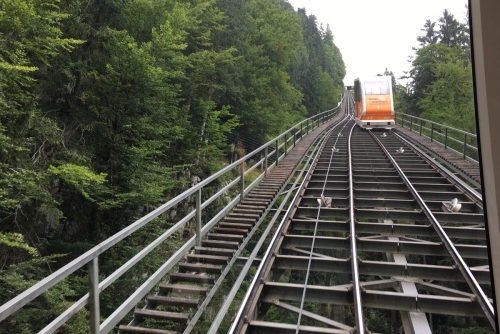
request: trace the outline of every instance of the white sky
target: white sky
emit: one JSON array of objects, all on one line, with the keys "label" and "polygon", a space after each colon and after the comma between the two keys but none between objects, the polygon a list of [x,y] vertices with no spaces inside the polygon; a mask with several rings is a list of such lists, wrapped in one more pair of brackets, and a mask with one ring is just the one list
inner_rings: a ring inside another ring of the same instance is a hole
[{"label": "white sky", "polygon": [[411,68],[407,58],[414,55],[412,48],[418,46],[417,37],[425,33],[421,31],[427,18],[436,23],[435,29],[439,29],[438,19],[446,9],[453,14],[456,20],[462,23],[466,21],[466,8],[467,0],[420,0],[416,1],[402,0],[287,0],[296,9],[305,7],[307,15],[314,15],[317,19],[318,24],[329,25],[334,35],[334,42],[340,50],[346,67],[345,85],[352,84],[355,78],[362,76],[370,76],[385,72],[385,68],[393,72],[398,82],[404,85],[405,81],[397,79]]}]

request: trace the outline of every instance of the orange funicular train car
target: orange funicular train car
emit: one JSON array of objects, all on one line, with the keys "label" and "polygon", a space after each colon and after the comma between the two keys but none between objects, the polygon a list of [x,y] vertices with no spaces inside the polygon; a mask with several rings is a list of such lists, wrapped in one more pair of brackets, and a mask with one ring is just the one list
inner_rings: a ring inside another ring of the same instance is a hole
[{"label": "orange funicular train car", "polygon": [[363,128],[370,129],[378,128],[389,129],[395,126],[392,86],[392,81],[390,76],[377,76],[368,78],[356,79],[354,83],[354,97],[355,107],[354,114],[356,123]]}]

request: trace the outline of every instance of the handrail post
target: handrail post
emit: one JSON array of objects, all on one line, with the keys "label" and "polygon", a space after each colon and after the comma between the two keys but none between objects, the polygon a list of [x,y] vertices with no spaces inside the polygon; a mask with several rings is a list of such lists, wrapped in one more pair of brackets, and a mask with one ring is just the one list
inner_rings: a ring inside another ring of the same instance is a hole
[{"label": "handrail post", "polygon": [[277,138],[276,141],[276,151],[275,149],[276,157],[276,166],[278,165],[279,159],[279,142]]},{"label": "handrail post", "polygon": [[266,146],[265,149],[264,154],[265,152],[264,163],[264,174],[266,178],[268,171],[268,146]]},{"label": "handrail post", "polygon": [[300,137],[302,141],[303,138],[303,123],[301,123],[301,133],[300,131],[301,136]]},{"label": "handrail post", "polygon": [[421,137],[422,133],[422,121],[424,120],[420,119],[420,123],[419,134]]},{"label": "handrail post", "polygon": [[197,192],[196,197],[196,246],[200,247],[201,245],[201,229],[202,221],[201,216],[202,218],[201,211],[201,189],[203,188],[199,188]]},{"label": "handrail post", "polygon": [[285,132],[284,139],[284,154],[286,158],[287,152],[287,132]]},{"label": "handrail post", "polygon": [[445,137],[444,144],[446,150],[447,148],[447,143],[448,133],[448,129],[446,126],[445,131]]},{"label": "handrail post", "polygon": [[467,139],[467,135],[468,134],[464,133],[463,151],[463,158],[466,159],[466,155]]},{"label": "handrail post", "polygon": [[306,136],[308,134],[309,130],[309,119],[307,119],[306,122]]},{"label": "handrail post", "polygon": [[401,117],[401,125],[404,129],[404,116],[406,115],[402,114]]},{"label": "handrail post", "polygon": [[410,128],[409,126],[410,131],[412,131],[413,119],[413,117],[410,117]]},{"label": "handrail post", "polygon": [[296,137],[296,130],[297,130],[294,126],[293,131],[293,147],[297,146],[296,145],[297,137],[296,139],[297,135]]},{"label": "handrail post", "polygon": [[241,177],[240,182],[240,201],[241,203],[244,199],[244,189],[245,187],[244,182],[244,178],[245,168],[244,167],[245,161],[244,159],[241,163],[240,168]]},{"label": "handrail post", "polygon": [[430,137],[431,141],[433,141],[433,137],[434,127],[434,123],[431,123],[431,136]]},{"label": "handrail post", "polygon": [[100,334],[100,316],[99,293],[99,278],[98,261],[98,257],[95,257],[89,262],[88,267],[88,271],[89,279],[88,283],[89,297],[89,328],[91,334]]}]

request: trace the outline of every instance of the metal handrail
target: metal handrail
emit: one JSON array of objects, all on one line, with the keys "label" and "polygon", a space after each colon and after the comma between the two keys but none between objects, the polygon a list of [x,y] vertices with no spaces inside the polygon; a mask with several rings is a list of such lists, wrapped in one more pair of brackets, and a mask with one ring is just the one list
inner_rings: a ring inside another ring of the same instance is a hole
[{"label": "metal handrail", "polygon": [[395,112],[395,122],[397,124],[433,141],[444,146],[444,148],[454,152],[461,156],[465,159],[477,164],[479,163],[478,150],[477,135],[429,120],[400,112]]},{"label": "metal handrail", "polygon": [[[192,247],[201,243],[201,238],[258,184],[287,154],[300,140],[312,130],[336,115],[341,108],[337,107],[308,118],[300,122],[255,150],[236,161],[170,200],[102,242],[4,304],[0,306],[0,322],[6,319],[33,300],[78,270],[87,267],[89,278],[89,284],[88,293],[74,303],[43,329],[38,333],[53,333],[84,307],[89,303],[89,333],[109,333],[121,320],[175,265]],[[99,294],[119,278],[137,263],[186,224],[194,219],[196,223],[196,234],[179,249],[123,303],[101,325],[100,318]],[[190,212],[161,235],[102,281],[99,283],[99,268],[98,259],[100,255],[169,210],[176,207],[179,203],[196,196],[196,208]],[[234,187],[239,193],[230,202],[202,227],[201,211],[222,195],[227,193]],[[218,192],[202,203],[201,194],[202,189],[221,177],[236,170],[240,174],[222,188]],[[245,176],[259,167],[262,173],[252,183],[245,187]],[[245,171],[245,166],[251,163],[256,156],[261,158],[250,168]],[[269,164],[269,157],[277,157],[273,163]]]}]

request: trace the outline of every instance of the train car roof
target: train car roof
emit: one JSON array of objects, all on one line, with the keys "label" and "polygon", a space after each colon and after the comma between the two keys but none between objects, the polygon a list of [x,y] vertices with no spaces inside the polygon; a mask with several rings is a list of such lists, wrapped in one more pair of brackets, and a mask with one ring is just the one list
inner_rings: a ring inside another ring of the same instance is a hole
[{"label": "train car roof", "polygon": [[392,81],[392,80],[391,76],[362,76],[364,77],[359,77],[354,80],[355,81]]}]

